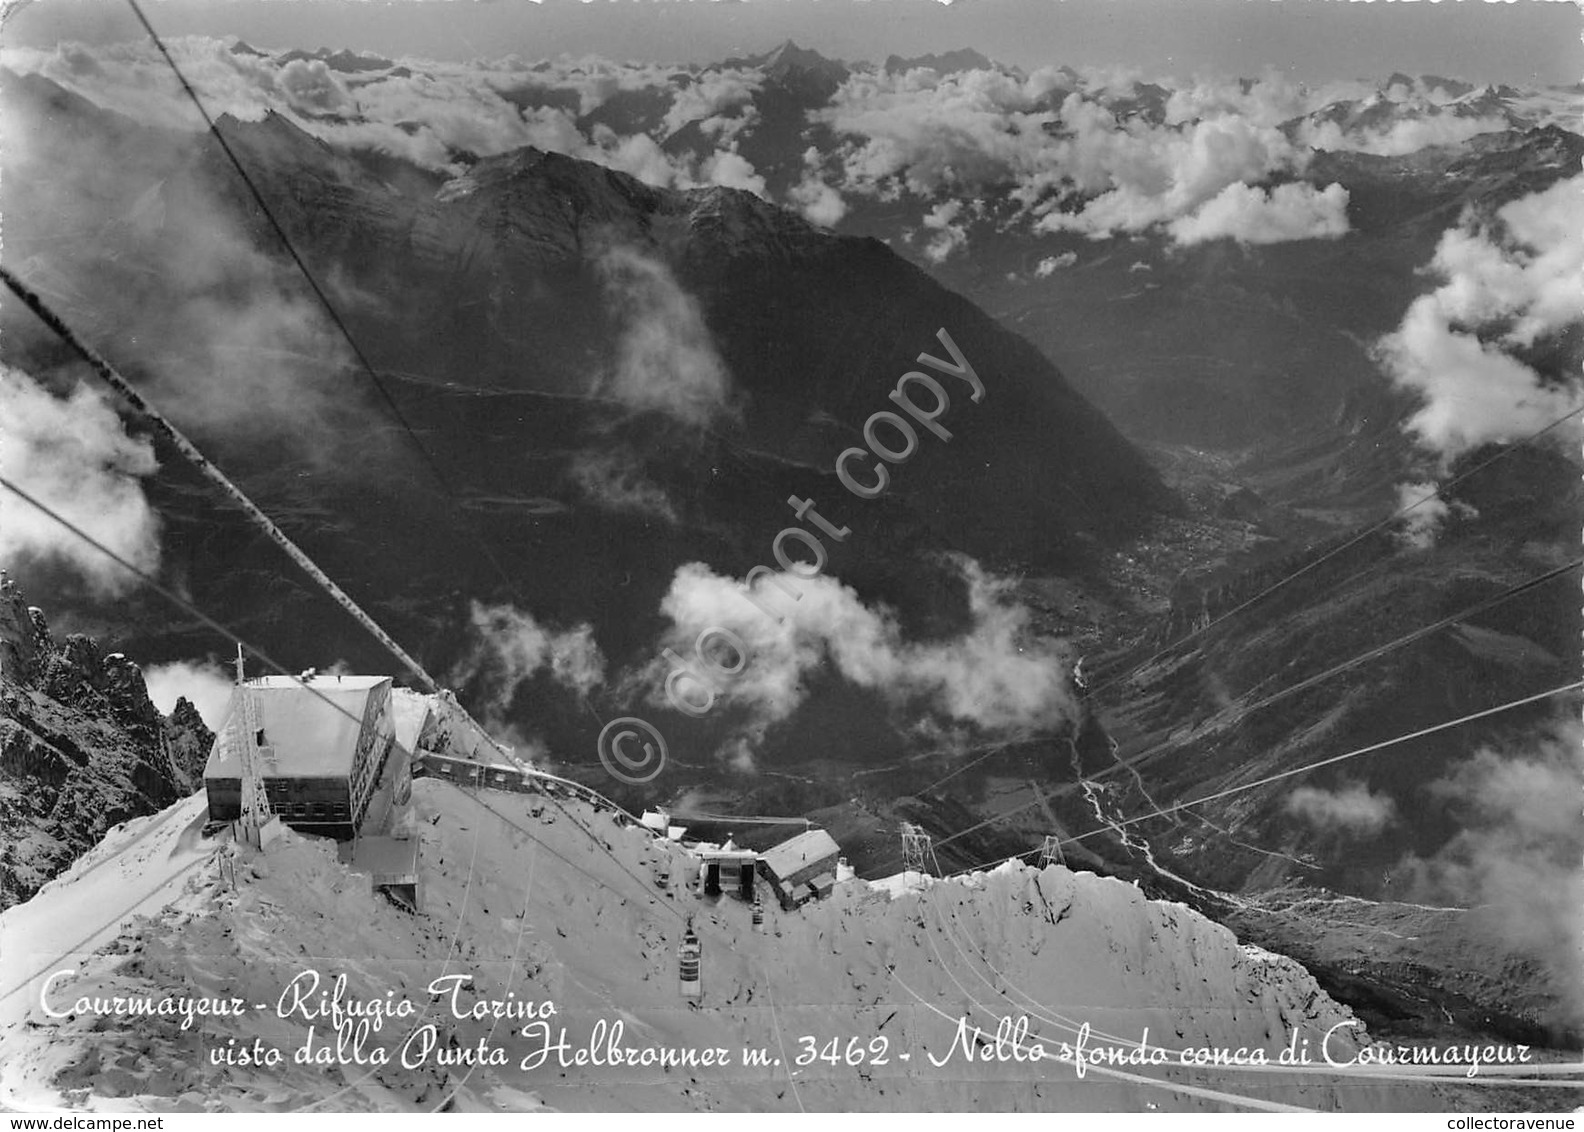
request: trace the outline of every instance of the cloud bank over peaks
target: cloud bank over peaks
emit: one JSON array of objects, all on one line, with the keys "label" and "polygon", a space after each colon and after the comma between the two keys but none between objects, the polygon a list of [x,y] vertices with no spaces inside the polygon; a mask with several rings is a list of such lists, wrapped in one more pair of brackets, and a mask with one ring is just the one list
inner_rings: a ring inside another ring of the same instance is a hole
[{"label": "cloud bank over peaks", "polygon": [[[459,170],[459,160],[496,155],[530,145],[619,169],[655,187],[687,188],[719,185],[763,193],[763,182],[737,150],[738,136],[757,119],[750,101],[762,78],[754,71],[712,71],[699,74],[655,64],[618,64],[591,57],[530,64],[517,57],[456,63],[406,58],[372,70],[339,71],[323,58],[277,58],[232,49],[226,42],[202,37],[172,37],[166,44],[211,113],[255,122],[271,110],[289,114],[298,125],[331,144],[376,149],[433,169]],[[19,49],[0,50],[0,63],[22,73],[39,73],[98,104],[147,124],[195,132],[204,127],[153,44],[139,41],[91,48],[68,42],[51,51]],[[620,95],[649,91],[669,106],[651,122],[636,122],[627,130],[586,118]],[[716,148],[699,156],[662,150],[665,138],[693,121]]]},{"label": "cloud bank over peaks", "polygon": [[[1306,87],[1273,70],[1254,79],[1152,79],[1124,68],[1041,67],[1028,74],[962,52],[966,69],[853,65],[835,72],[846,77],[823,105],[808,105],[804,129],[792,136],[766,96],[785,79],[770,56],[718,66],[617,63],[593,57],[530,61],[518,57],[452,62],[263,55],[207,38],[171,39],[173,53],[212,110],[253,121],[277,109],[329,143],[377,149],[434,169],[460,170],[471,160],[530,145],[616,168],[658,188],[733,187],[771,197],[821,226],[839,225],[859,198],[913,201],[927,211],[949,196],[995,201],[994,223],[1104,238],[1156,228],[1182,245],[1224,238],[1251,244],[1335,236],[1346,229],[1346,193],[1336,186],[1304,183],[1304,168],[1315,149],[1400,156],[1430,145],[1460,144],[1481,133],[1560,118],[1543,96],[1493,91],[1451,81],[1395,77],[1384,89],[1352,81]],[[140,42],[106,47],[2,51],[0,62],[45,75],[94,101],[150,123],[193,130],[200,126],[152,46]],[[947,222],[921,248],[938,263],[963,252],[974,225]],[[765,158],[765,113],[787,152]],[[800,177],[795,148],[824,133],[826,150],[805,154]]]},{"label": "cloud bank over peaks", "polygon": [[[1309,107],[1309,95],[1278,76],[1250,84],[1213,84],[1206,81],[1173,93],[1125,74],[1080,76],[1047,68],[1025,77],[996,69],[939,74],[926,68],[887,74],[857,72],[837,91],[829,108],[811,115],[842,139],[826,171],[826,182],[836,193],[892,200],[910,196],[933,200],[943,195],[1005,199],[1014,212],[1001,223],[1028,223],[1036,233],[1075,232],[1101,239],[1160,226],[1182,245],[1220,238],[1260,243],[1335,236],[1347,230],[1346,193],[1340,186],[1316,187],[1300,181],[1311,151],[1291,141],[1280,125]],[[924,224],[943,233],[925,244],[926,257],[938,263],[963,247],[968,233],[950,231],[950,219],[934,214]]]}]

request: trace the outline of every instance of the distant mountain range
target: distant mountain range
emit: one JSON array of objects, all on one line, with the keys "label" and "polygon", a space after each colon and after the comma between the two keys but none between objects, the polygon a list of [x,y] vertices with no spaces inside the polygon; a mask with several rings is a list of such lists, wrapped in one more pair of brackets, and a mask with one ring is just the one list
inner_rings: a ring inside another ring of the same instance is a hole
[{"label": "distant mountain range", "polygon": [[[1526,271],[1547,249],[1520,245],[1501,217],[1577,176],[1584,144],[1563,113],[1577,92],[1480,86],[1428,75],[1307,92],[1270,79],[1199,86],[1000,66],[969,50],[875,65],[838,62],[793,45],[707,67],[622,67],[587,60],[444,69],[450,102],[423,101],[443,67],[328,50],[270,55],[236,42],[237,66],[266,68],[279,88],[221,118],[219,130],[336,304],[382,383],[374,389],[310,305],[272,230],[215,140],[116,113],[88,76],[4,73],[0,95],[31,138],[29,175],[0,181],[9,262],[157,398],[397,636],[482,705],[473,602],[512,603],[554,631],[585,623],[607,662],[600,693],[582,700],[531,664],[495,721],[562,766],[600,776],[590,740],[604,718],[654,706],[637,691],[689,563],[735,579],[767,562],[797,496],[851,529],[827,570],[915,642],[961,642],[982,612],[959,564],[969,558],[1002,583],[1029,630],[1013,651],[1060,636],[1067,652],[1035,653],[1059,674],[1080,655],[1106,686],[1045,729],[971,725],[848,678],[830,645],[783,690],[798,707],[756,738],[752,773],[724,758],[728,720],[677,720],[665,794],[753,812],[816,812],[864,869],[890,869],[898,819],[936,831],[948,867],[1025,850],[1053,830],[1086,836],[1071,858],[1246,923],[1267,942],[1311,937],[1294,891],[1370,901],[1361,930],[1452,901],[1555,924],[1554,848],[1518,845],[1526,911],[1503,903],[1481,863],[1513,821],[1478,804],[1490,751],[1548,783],[1564,699],[1162,820],[1156,809],[1576,679],[1580,620],[1565,576],[1271,709],[1248,713],[1263,697],[1564,564],[1577,547],[1578,467],[1564,444],[1516,450],[1441,495],[1430,530],[1383,529],[1288,586],[1283,580],[1420,492],[1484,465],[1518,427],[1438,450],[1410,425],[1435,390],[1392,377],[1381,345],[1444,280],[1443,247]],[[197,600],[286,657],[388,669],[389,660],[159,448],[163,471],[145,484],[163,519],[163,570]],[[1434,931],[1365,978],[1328,935],[1313,958],[1333,988],[1403,1026],[1557,1033],[1554,935],[1515,942],[1460,918],[1480,947]],[[978,404],[952,379],[944,443],[926,429],[882,499],[858,500],[834,473],[903,376],[944,355],[943,327],[985,385]],[[1518,332],[1526,316],[1490,303],[1442,318],[1438,375],[1469,356],[1521,366],[1540,392],[1572,389],[1584,351],[1577,319]],[[63,583],[72,616],[161,661],[213,650],[214,641],[143,594],[111,602]],[[64,390],[72,373],[61,350],[23,315],[6,313],[5,361]],[[1479,982],[1494,940],[1523,959],[1499,981]]]}]

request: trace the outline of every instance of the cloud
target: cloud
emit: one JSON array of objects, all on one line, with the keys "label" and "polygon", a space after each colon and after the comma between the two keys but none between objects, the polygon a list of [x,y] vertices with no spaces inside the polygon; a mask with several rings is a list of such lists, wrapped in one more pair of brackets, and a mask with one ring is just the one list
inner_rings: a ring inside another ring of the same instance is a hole
[{"label": "cloud", "polygon": [[[855,72],[827,107],[813,115],[843,139],[836,153],[834,190],[885,200],[997,194],[1014,207],[1010,221],[1029,221],[1037,232],[1078,232],[1097,239],[1168,225],[1185,245],[1219,237],[1254,243],[1336,236],[1346,231],[1347,194],[1340,186],[1314,187],[1300,182],[1315,147],[1398,154],[1435,144],[1454,144],[1506,123],[1444,111],[1418,92],[1400,109],[1401,119],[1367,128],[1307,118],[1324,107],[1369,107],[1373,92],[1353,82],[1306,88],[1273,71],[1255,81],[1200,79],[1167,91],[1140,82],[1141,75],[1123,70],[1075,72],[1045,68],[1028,77],[993,69],[941,75],[927,68],[898,73]],[[951,255],[954,246],[937,238],[928,248],[936,261]]]},{"label": "cloud", "polygon": [[851,76],[834,95],[830,107],[813,115],[845,139],[839,153],[843,192],[882,196],[888,181],[923,197],[943,192],[962,193],[1018,181],[1052,167],[1055,155],[1042,125],[1055,119],[1055,113],[1038,101],[1049,89],[998,71],[971,71],[942,76],[926,68],[894,74],[861,71]]},{"label": "cloud", "polygon": [[[107,154],[105,138],[96,131],[61,130],[34,100],[18,97],[0,118],[7,257],[64,318],[138,383],[144,394],[186,430],[228,433],[234,439],[291,446],[299,455],[328,457],[331,415],[358,408],[342,377],[350,353],[292,267],[261,254],[231,209],[214,200],[199,179],[179,172],[193,165],[195,137],[152,130],[118,136]],[[29,323],[15,331],[24,340],[43,332]]]},{"label": "cloud", "polygon": [[730,409],[732,380],[706,325],[699,302],[682,288],[665,264],[630,247],[617,246],[601,255],[598,265],[612,308],[622,312],[623,324],[617,340],[614,368],[600,381],[597,392],[611,396],[636,409],[663,412],[688,425],[701,428]]},{"label": "cloud", "polygon": [[1431,482],[1411,482],[1397,485],[1397,510],[1412,507],[1403,515],[1398,534],[1400,541],[1409,549],[1424,550],[1432,547],[1444,525],[1452,515],[1467,519],[1478,517],[1478,509],[1458,499],[1449,501],[1439,494],[1438,484]]},{"label": "cloud", "polygon": [[470,653],[455,666],[449,681],[456,686],[473,685],[488,723],[502,723],[523,683],[542,674],[582,697],[604,682],[605,659],[594,639],[591,625],[584,623],[565,631],[543,627],[529,614],[508,605],[486,605],[474,600],[470,605],[470,621],[476,640]]},{"label": "cloud", "polygon": [[[156,573],[160,560],[160,520],[144,494],[140,480],[158,469],[153,449],[146,439],[129,436],[117,414],[95,390],[80,384],[67,398],[56,397],[21,371],[0,364],[0,473],[140,570]],[[0,491],[0,559],[36,557],[62,560],[75,568],[96,591],[112,597],[139,585],[136,577],[48,516],[8,491]]]},{"label": "cloud", "polygon": [[766,197],[766,184],[764,178],[756,173],[753,164],[735,152],[718,151],[701,163],[699,176],[710,184],[749,191],[762,198]]},{"label": "cloud", "polygon": [[1584,269],[1584,177],[1576,177],[1501,207],[1488,222],[1471,213],[1442,236],[1428,271],[1443,281],[1435,291],[1413,301],[1397,330],[1376,343],[1375,356],[1393,382],[1419,395],[1421,406],[1405,425],[1422,445],[1448,461],[1485,443],[1509,441],[1529,433],[1584,404],[1575,375],[1567,371],[1543,372],[1522,357],[1526,350],[1581,322],[1576,283]]},{"label": "cloud", "polygon": [[1584,781],[1583,731],[1575,720],[1553,726],[1520,747],[1485,748],[1428,788],[1432,798],[1450,806],[1465,827],[1438,853],[1427,859],[1410,854],[1397,867],[1410,899],[1473,905],[1472,920],[1479,932],[1510,951],[1543,962],[1571,1023],[1584,1021],[1584,841],[1580,799]]},{"label": "cloud", "polygon": [[1404,156],[1428,147],[1459,145],[1480,134],[1507,130],[1511,124],[1496,116],[1470,117],[1436,113],[1423,116],[1399,118],[1382,128],[1358,128],[1347,130],[1334,121],[1306,122],[1300,126],[1295,139],[1300,144],[1327,151],[1367,153],[1378,156]]},{"label": "cloud", "polygon": [[180,697],[191,701],[210,730],[218,732],[228,716],[235,679],[211,661],[177,661],[148,667],[143,673],[150,700],[162,713],[169,715]]},{"label": "cloud", "polygon": [[[809,679],[826,664],[848,684],[876,692],[894,706],[922,702],[931,713],[997,734],[1050,727],[1079,715],[1066,679],[1070,668],[1062,643],[1033,634],[1028,611],[1011,599],[1006,585],[966,558],[957,562],[967,585],[971,627],[956,639],[910,642],[890,609],[866,607],[851,588],[824,574],[810,579],[785,574],[757,579],[752,593],[764,611],[747,598],[734,579],[718,575],[701,562],[679,566],[660,609],[675,627],[664,643],[679,655],[692,657],[700,634],[714,626],[731,631],[745,643],[749,663],[742,674],[722,680],[723,704],[744,711],[746,719],[723,749],[741,760],[743,738],[751,749],[767,728],[789,717],[807,699]],[[629,696],[644,688],[653,703],[665,702],[662,685],[672,666],[662,658],[622,682]],[[790,601],[782,585],[803,595]]]},{"label": "cloud", "polygon": [[827,184],[816,173],[809,173],[796,185],[789,190],[789,199],[803,216],[812,223],[827,228],[833,227],[841,221],[848,211],[848,206],[838,191]]},{"label": "cloud", "polygon": [[936,233],[925,246],[924,255],[930,262],[940,264],[957,251],[966,248],[968,241],[966,226],[955,222],[963,209],[962,200],[952,199],[937,205],[923,217],[922,225]]},{"label": "cloud", "polygon": [[280,69],[278,80],[279,86],[293,107],[302,110],[325,113],[336,111],[348,106],[352,101],[346,89],[322,59],[293,59]]},{"label": "cloud", "polygon": [[[560,59],[533,70],[516,58],[462,63],[408,59],[384,71],[343,77],[319,59],[294,59],[282,64],[268,56],[233,53],[225,41],[177,36],[166,43],[211,112],[256,122],[271,110],[285,114],[299,127],[333,145],[380,150],[431,169],[461,171],[460,156],[491,157],[530,145],[616,168],[654,186],[683,188],[713,183],[747,186],[753,171],[732,160],[732,141],[755,121],[752,106],[728,116],[752,91],[759,76],[746,71],[677,86],[671,81],[676,69],[653,64],[618,64],[596,59]],[[146,124],[191,133],[204,127],[152,43],[137,42],[109,45],[64,44],[53,51],[7,49],[0,60],[17,71],[42,74],[94,102]],[[658,121],[654,133],[619,134],[601,122],[584,131],[576,122],[620,91],[664,90],[676,115],[705,113],[704,127],[722,147],[702,159],[720,169],[720,180],[698,172],[690,158],[667,156],[658,144],[671,131]]]},{"label": "cloud", "polygon": [[[755,111],[750,102],[763,84],[763,77],[756,72],[736,69],[712,70],[693,78],[677,91],[663,121],[662,128],[667,136],[691,122],[698,121],[706,124],[702,127],[727,142],[749,122]],[[745,112],[731,114],[727,111]]]},{"label": "cloud", "polygon": [[645,478],[644,470],[631,452],[581,452],[574,456],[569,468],[574,483],[589,500],[610,511],[636,513],[659,519],[673,525],[679,523],[679,517],[670,499],[662,488]]},{"label": "cloud", "polygon": [[1285,808],[1287,813],[1297,816],[1322,832],[1339,832],[1369,837],[1378,833],[1395,819],[1395,804],[1389,796],[1372,794],[1364,784],[1354,782],[1334,791],[1311,787],[1299,787],[1288,797]]},{"label": "cloud", "polygon": [[1036,267],[1035,273],[1037,277],[1044,278],[1054,273],[1055,271],[1069,267],[1076,263],[1078,258],[1075,252],[1068,251],[1055,256],[1042,258]]},{"label": "cloud", "polygon": [[1253,82],[1212,76],[1202,76],[1177,84],[1167,99],[1164,110],[1166,124],[1179,125],[1205,119],[1233,115],[1259,126],[1279,126],[1340,98],[1363,96],[1367,91],[1363,84],[1330,84],[1316,89],[1296,83],[1283,73],[1270,69]]},{"label": "cloud", "polygon": [[802,180],[788,190],[788,201],[810,222],[825,228],[834,227],[846,215],[848,208],[840,193],[827,183],[822,172],[823,156],[818,148],[810,146],[803,154],[805,173]]},{"label": "cloud", "polygon": [[1191,215],[1172,221],[1167,229],[1178,245],[1189,246],[1214,239],[1231,239],[1243,244],[1268,244],[1295,240],[1339,237],[1350,229],[1347,214],[1349,192],[1337,182],[1320,191],[1306,183],[1282,184],[1268,190],[1237,182],[1229,185]]},{"label": "cloud", "polygon": [[1398,485],[1398,511],[1413,504],[1413,509],[1404,514],[1400,537],[1409,548],[1423,550],[1432,547],[1441,526],[1449,514],[1448,504],[1437,493],[1437,487],[1434,483],[1418,482]]},{"label": "cloud", "polygon": [[1124,127],[1106,109],[1073,94],[1064,103],[1062,119],[1070,134],[1059,150],[1063,171],[1085,195],[1077,210],[1047,211],[1034,227],[1039,232],[1075,231],[1095,238],[1140,231],[1186,217],[1234,185],[1265,181],[1277,175],[1301,173],[1307,160],[1278,129],[1230,116],[1203,120],[1177,127],[1155,127],[1131,121]]}]

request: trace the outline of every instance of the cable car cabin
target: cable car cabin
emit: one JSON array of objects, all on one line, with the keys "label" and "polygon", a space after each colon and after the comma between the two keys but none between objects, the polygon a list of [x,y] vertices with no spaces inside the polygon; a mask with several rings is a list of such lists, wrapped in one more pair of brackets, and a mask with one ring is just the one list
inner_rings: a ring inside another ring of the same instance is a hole
[{"label": "cable car cabin", "polygon": [[[395,747],[390,677],[315,675],[304,683],[292,677],[268,677],[251,680],[233,692],[232,709],[216,740],[203,774],[211,821],[229,821],[241,816],[241,729],[244,715],[236,698],[243,693],[253,697],[260,731],[254,736],[269,808],[288,825],[302,832],[343,839],[352,838],[370,816],[369,807]],[[397,756],[404,765],[389,768],[395,777],[405,769],[405,756]],[[390,790],[378,792],[388,805]]]}]

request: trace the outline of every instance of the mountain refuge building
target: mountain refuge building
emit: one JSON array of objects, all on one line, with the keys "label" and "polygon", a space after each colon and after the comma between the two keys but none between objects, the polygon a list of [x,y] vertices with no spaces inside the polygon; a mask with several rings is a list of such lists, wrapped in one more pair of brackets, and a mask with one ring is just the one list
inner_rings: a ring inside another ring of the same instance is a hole
[{"label": "mountain refuge building", "polygon": [[[233,690],[232,709],[215,742],[203,773],[210,821],[231,821],[241,816],[243,720],[247,718],[238,697],[252,697],[259,764],[269,807],[284,823],[302,832],[344,840],[356,836],[371,819],[370,806],[396,747],[391,677],[312,675],[305,680],[280,675],[249,680]],[[390,783],[410,782],[410,767],[391,767]],[[391,790],[381,790],[378,795],[389,805]]]},{"label": "mountain refuge building", "polygon": [[812,899],[829,895],[837,878],[840,847],[825,829],[811,829],[767,850],[760,856],[759,867],[784,909],[790,909]]}]

